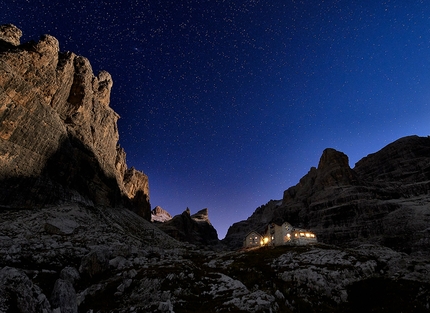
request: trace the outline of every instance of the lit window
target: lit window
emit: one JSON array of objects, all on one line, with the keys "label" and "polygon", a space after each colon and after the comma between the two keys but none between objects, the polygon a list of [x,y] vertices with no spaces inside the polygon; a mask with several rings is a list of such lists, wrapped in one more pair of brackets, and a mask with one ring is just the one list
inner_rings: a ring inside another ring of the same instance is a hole
[{"label": "lit window", "polygon": [[289,239],[291,235],[288,233],[287,236]]},{"label": "lit window", "polygon": [[311,234],[311,237],[314,238],[316,236],[313,234]]},{"label": "lit window", "polygon": [[306,235],[304,233],[300,233],[300,236],[303,237]]},{"label": "lit window", "polygon": [[295,237],[298,237],[298,235],[299,234],[295,233]]},{"label": "lit window", "polygon": [[306,233],[306,237],[308,237],[309,239],[310,235],[309,233],[308,233]]}]

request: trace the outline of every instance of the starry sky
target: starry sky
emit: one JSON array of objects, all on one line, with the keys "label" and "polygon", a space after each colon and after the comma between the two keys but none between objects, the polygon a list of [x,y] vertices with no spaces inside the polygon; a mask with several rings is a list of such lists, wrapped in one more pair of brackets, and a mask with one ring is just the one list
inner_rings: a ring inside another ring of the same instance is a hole
[{"label": "starry sky", "polygon": [[127,153],[127,164],[149,175],[151,205],[162,207],[173,215],[180,214],[189,206],[192,214],[204,208],[209,208],[209,218],[222,240],[230,225],[250,216],[256,208],[272,199],[281,199],[284,190],[294,185],[318,162],[323,150],[329,146],[349,155],[351,168],[361,158],[380,149],[398,138],[414,134],[427,137],[430,133],[430,1],[400,0],[385,1],[371,0],[130,0],[0,0],[0,24],[11,23],[23,30],[22,42],[39,39],[41,34],[51,34],[59,40],[61,51],[71,51],[89,59],[95,74],[104,69],[111,74],[114,82],[110,106],[122,117],[118,122],[121,145]]}]

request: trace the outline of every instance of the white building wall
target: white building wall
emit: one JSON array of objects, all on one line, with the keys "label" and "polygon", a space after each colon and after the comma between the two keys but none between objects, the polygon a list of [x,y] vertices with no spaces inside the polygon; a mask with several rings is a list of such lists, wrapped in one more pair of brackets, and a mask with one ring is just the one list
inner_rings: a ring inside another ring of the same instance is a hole
[{"label": "white building wall", "polygon": [[263,236],[268,238],[268,245],[278,246],[283,245],[305,245],[318,242],[316,236],[311,232],[303,229],[299,229],[295,228],[290,224],[288,222],[284,222],[281,226],[274,223],[268,225],[266,232]]}]

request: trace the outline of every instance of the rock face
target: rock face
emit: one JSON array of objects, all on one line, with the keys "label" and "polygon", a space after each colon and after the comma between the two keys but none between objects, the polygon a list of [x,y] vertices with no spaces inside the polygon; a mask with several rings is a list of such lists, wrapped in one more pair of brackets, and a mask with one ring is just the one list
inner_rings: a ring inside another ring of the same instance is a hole
[{"label": "rock face", "polygon": [[[0,312],[137,312],[313,312],[411,312],[427,312],[430,304],[430,263],[428,258],[410,256],[385,247],[366,245],[347,249],[326,245],[299,247],[282,246],[271,249],[264,248],[250,251],[216,252],[176,241],[149,222],[130,211],[71,204],[37,209],[0,210]],[[43,229],[47,219],[67,220],[76,227],[72,233],[52,234]]]},{"label": "rock face", "polygon": [[145,218],[150,219],[148,180],[145,174],[127,168],[124,151],[118,145],[118,137],[117,121],[119,117],[109,106],[111,89],[113,84],[110,74],[102,72],[95,77],[88,59],[69,52],[64,53],[60,52],[58,42],[54,37],[47,35],[42,36],[39,42],[20,43],[21,31],[12,25],[2,25],[0,31],[0,202],[3,206],[24,208],[66,202],[80,202],[90,205],[126,205]]},{"label": "rock face", "polygon": [[158,222],[163,223],[168,221],[172,219],[172,218],[171,214],[159,206],[156,206],[151,212],[151,221],[154,222]]},{"label": "rock face", "polygon": [[157,225],[159,228],[174,238],[180,241],[187,242],[199,245],[214,245],[218,243],[218,237],[217,232],[210,222],[208,216],[208,209],[202,209],[192,216],[188,207],[182,214],[174,216],[171,220],[165,222]]},{"label": "rock face", "polygon": [[312,167],[297,185],[289,188],[285,191],[282,200],[270,202],[259,208],[245,221],[239,222],[231,226],[224,241],[232,247],[240,247],[241,241],[248,231],[255,230],[260,231],[269,222],[277,220],[287,221],[296,226],[311,229],[317,234],[318,240],[326,243],[351,246],[365,242],[381,244],[400,251],[422,253],[430,253],[430,137],[409,136],[398,140],[379,151],[360,160],[353,169],[349,168],[347,155],[332,149],[326,149],[323,153],[317,168]]}]

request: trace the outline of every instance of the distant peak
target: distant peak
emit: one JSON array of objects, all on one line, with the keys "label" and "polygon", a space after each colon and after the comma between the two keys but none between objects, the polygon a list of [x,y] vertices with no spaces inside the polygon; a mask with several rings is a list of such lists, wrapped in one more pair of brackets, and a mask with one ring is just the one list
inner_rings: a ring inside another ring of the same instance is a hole
[{"label": "distant peak", "polygon": [[190,209],[187,207],[185,211],[181,214],[186,215],[190,216],[191,214]]},{"label": "distant peak", "polygon": [[171,214],[159,206],[156,206],[151,212],[151,221],[161,222],[165,222],[171,220],[172,218]]},{"label": "distant peak", "polygon": [[194,214],[193,216],[196,215],[203,215],[208,216],[208,209],[206,208],[204,209],[203,209]]},{"label": "distant peak", "polygon": [[342,152],[336,150],[332,148],[326,148],[323,152],[318,165],[318,169],[320,170],[328,167],[332,168],[338,166],[342,168],[346,167],[349,168],[349,159],[347,155]]},{"label": "distant peak", "polygon": [[210,223],[208,215],[208,209],[206,208],[199,211],[191,216],[192,219],[198,222],[206,222],[210,224]]}]

